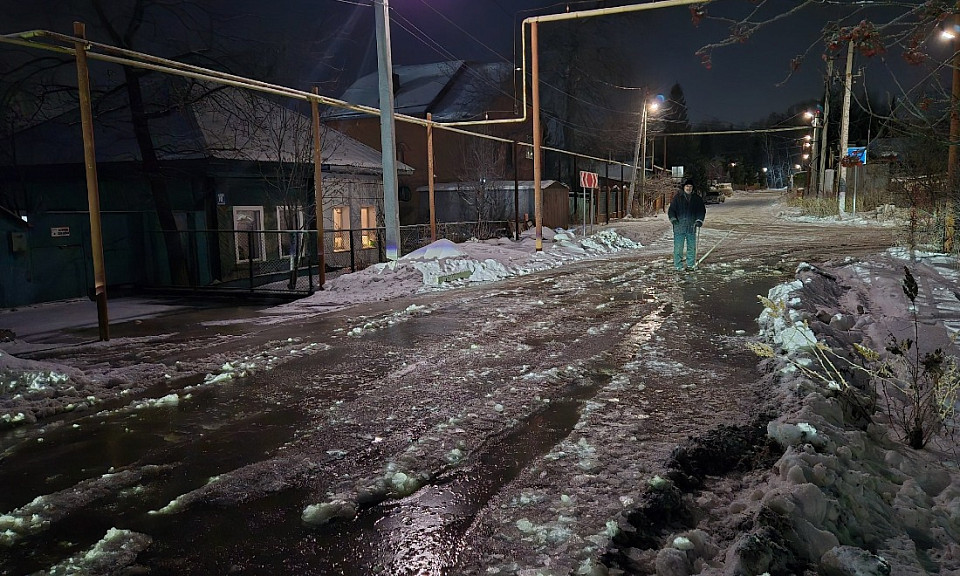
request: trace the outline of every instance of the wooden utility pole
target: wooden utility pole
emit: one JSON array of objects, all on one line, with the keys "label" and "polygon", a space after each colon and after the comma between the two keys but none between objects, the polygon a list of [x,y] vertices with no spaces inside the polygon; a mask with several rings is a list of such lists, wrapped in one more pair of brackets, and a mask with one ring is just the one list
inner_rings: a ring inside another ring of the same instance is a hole
[{"label": "wooden utility pole", "polygon": [[427,124],[426,128],[427,134],[428,189],[431,242],[435,242],[437,238],[436,213],[435,204],[435,187],[433,134],[432,113],[426,113]]},{"label": "wooden utility pole", "polygon": [[[325,282],[325,247],[323,215],[322,174],[322,158],[319,107],[317,99],[310,99],[312,117],[313,151],[315,198],[315,213],[317,233],[318,267],[319,289],[323,290]],[[313,87],[313,94],[319,96],[318,87]]]},{"label": "wooden utility pole", "polygon": [[[93,261],[95,290],[98,316],[99,337],[101,341],[109,341],[109,326],[104,259],[102,240],[102,231],[96,159],[88,67],[86,51],[87,43],[79,40],[75,45],[82,132],[90,227],[91,250]],[[80,22],[74,22],[74,36],[85,40],[85,25]]]},{"label": "wooden utility pole", "polygon": [[[948,178],[947,207],[945,217],[945,223],[944,252],[951,253],[954,249],[955,243],[954,239],[955,233],[956,212],[960,207],[960,191],[958,185],[958,140],[960,140],[960,93],[960,43],[957,36],[957,26],[960,22],[960,16],[955,14],[952,20],[954,24],[954,35],[951,42],[954,52],[952,60],[952,85],[950,107],[950,125],[948,157]],[[960,12],[960,0],[955,7],[955,11]]]},{"label": "wooden utility pole", "polygon": [[531,87],[533,111],[532,116],[532,122],[534,153],[534,198],[535,226],[536,230],[535,251],[542,252],[542,206],[543,202],[541,185],[542,171],[542,165],[541,156],[542,152],[540,112],[539,79],[538,36],[538,22],[534,20],[531,24],[531,70],[532,78]]},{"label": "wooden utility pole", "polygon": [[830,101],[830,84],[833,72],[833,66],[834,62],[831,58],[827,63],[826,84],[824,102],[823,122],[819,152],[819,164],[816,177],[817,183],[817,189],[822,193],[826,191],[825,172],[827,155],[829,155],[828,140]]},{"label": "wooden utility pole", "polygon": [[851,98],[852,92],[852,67],[854,55],[854,44],[851,40],[848,44],[848,49],[844,80],[844,93],[842,114],[841,121],[840,144],[839,157],[841,161],[838,168],[839,174],[839,190],[838,203],[839,213],[842,218],[845,212],[846,174],[846,166],[844,161],[847,155]]},{"label": "wooden utility pole", "polygon": [[513,141],[511,152],[513,156],[514,176],[514,187],[515,221],[515,240],[520,241],[519,194],[519,147],[517,141]]}]

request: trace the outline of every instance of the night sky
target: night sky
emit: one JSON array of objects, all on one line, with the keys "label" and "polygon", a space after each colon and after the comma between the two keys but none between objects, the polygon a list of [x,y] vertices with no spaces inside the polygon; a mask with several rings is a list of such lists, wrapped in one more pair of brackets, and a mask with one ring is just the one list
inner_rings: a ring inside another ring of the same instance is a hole
[{"label": "night sky", "polygon": [[[838,7],[813,8],[762,29],[745,43],[716,49],[712,54],[712,67],[705,67],[696,53],[699,48],[727,37],[730,24],[707,19],[694,26],[688,6],[597,18],[597,32],[613,40],[615,47],[627,57],[626,81],[650,87],[654,92],[667,93],[676,82],[683,88],[691,121],[715,121],[738,125],[759,121],[794,104],[822,97],[825,66],[821,58],[823,47],[818,41],[825,22],[840,16]],[[320,82],[333,97],[356,77],[376,70],[376,51],[371,0],[315,0],[311,1],[209,0],[198,4],[210,11],[213,33],[232,50],[272,55],[276,62],[246,74],[304,89]],[[595,3],[558,3],[548,0],[391,0],[394,64],[403,65],[454,59],[514,62],[521,19],[525,17],[595,7]],[[69,33],[74,18],[87,21],[90,39],[109,41],[98,31],[87,0],[36,0],[7,7],[0,29],[3,34],[33,28],[46,28]],[[857,59],[856,67],[873,92],[892,90],[887,64],[909,77],[899,55],[890,53],[886,59]],[[720,0],[707,6],[709,15],[739,18],[759,4],[769,16],[797,3],[787,0],[769,0],[759,3],[746,0]],[[157,53],[173,55],[174,25],[167,21],[155,26],[145,26],[141,34],[153,34],[158,44]],[[807,53],[800,71],[790,75],[790,59]]]}]

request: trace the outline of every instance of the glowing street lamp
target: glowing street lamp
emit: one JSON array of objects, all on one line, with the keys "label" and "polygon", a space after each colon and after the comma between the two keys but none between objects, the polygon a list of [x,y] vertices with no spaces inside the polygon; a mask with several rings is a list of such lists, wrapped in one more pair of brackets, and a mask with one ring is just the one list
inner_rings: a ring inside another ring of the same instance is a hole
[{"label": "glowing street lamp", "polygon": [[[645,175],[647,132],[647,124],[649,112],[656,112],[659,108],[663,97],[659,95],[651,101],[649,101],[645,90],[644,95],[644,104],[642,108],[640,126],[638,132],[638,139],[634,162],[634,169],[631,184],[631,191],[627,208],[628,214],[631,209],[636,190],[636,182],[638,170],[640,172],[641,184],[641,195],[645,188]],[[641,205],[643,205],[643,199],[641,199]]]},{"label": "glowing street lamp", "polygon": [[957,16],[955,14],[951,23],[942,29],[941,36],[943,40],[950,41],[954,51],[952,59],[952,85],[950,105],[950,123],[948,157],[948,201],[951,205],[946,212],[946,231],[943,250],[947,252],[952,252],[954,241],[954,212],[958,207],[957,186],[958,139],[960,139],[960,112],[958,108],[960,104],[960,47],[957,46],[958,32]]}]

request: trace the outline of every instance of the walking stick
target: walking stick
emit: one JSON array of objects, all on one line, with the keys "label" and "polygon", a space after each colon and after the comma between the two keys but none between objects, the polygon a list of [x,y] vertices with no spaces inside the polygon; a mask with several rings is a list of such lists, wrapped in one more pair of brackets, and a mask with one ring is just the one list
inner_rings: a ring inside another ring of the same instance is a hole
[{"label": "walking stick", "polygon": [[695,260],[695,265],[699,265],[699,261],[695,258],[699,253],[699,244],[700,228],[698,225],[695,229],[696,232],[695,237],[695,250],[694,248]]}]

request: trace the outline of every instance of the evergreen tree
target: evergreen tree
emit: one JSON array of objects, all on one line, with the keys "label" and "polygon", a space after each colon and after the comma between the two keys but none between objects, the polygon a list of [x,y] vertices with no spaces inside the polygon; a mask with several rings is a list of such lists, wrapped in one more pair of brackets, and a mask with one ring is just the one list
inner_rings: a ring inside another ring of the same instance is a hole
[{"label": "evergreen tree", "polygon": [[[685,133],[690,131],[690,126],[687,108],[682,88],[679,83],[675,83],[671,89],[661,116],[665,133]],[[667,138],[667,158],[670,166],[691,166],[696,156],[694,152],[695,147],[689,136],[674,136]]]}]

